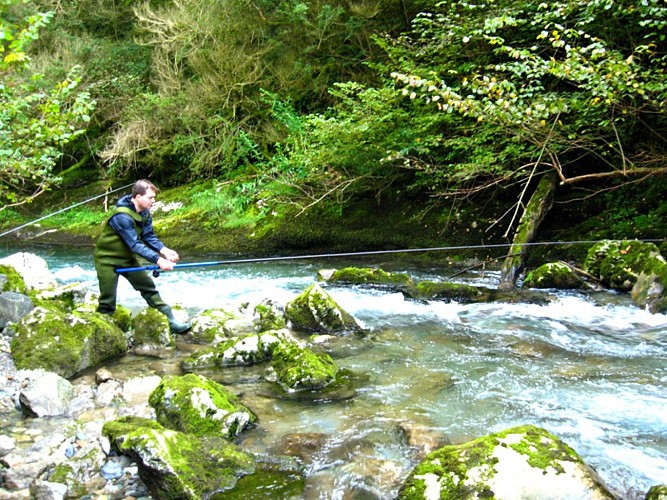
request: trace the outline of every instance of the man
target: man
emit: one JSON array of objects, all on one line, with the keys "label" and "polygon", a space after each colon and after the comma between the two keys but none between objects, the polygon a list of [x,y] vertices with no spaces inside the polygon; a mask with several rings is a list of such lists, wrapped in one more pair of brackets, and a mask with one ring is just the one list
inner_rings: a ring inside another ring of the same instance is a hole
[{"label": "man", "polygon": [[[157,265],[162,270],[172,270],[179,259],[178,253],[168,248],[159,240],[154,232],[150,210],[154,203],[158,190],[149,180],[139,180],[134,184],[131,195],[124,196],[117,202],[116,207],[110,214],[98,239],[94,253],[94,258],[100,289],[98,312],[111,315],[116,311],[117,288],[119,275],[114,269],[121,267],[140,267],[137,255]],[[122,273],[135,290],[139,291],[150,307],[155,308],[167,316],[171,331],[175,333],[184,333],[192,325],[175,320],[171,308],[162,300],[151,277],[146,270],[130,273]]]}]

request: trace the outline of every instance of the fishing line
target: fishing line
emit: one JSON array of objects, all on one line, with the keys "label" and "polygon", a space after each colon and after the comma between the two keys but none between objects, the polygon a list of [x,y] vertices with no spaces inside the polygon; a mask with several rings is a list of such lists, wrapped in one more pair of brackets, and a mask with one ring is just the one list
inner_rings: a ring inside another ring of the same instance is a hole
[{"label": "fishing line", "polygon": [[134,183],[129,184],[104,193],[67,207],[59,210],[12,229],[4,232],[0,234],[0,238],[24,228],[48,218],[66,211],[89,202],[116,192],[127,188],[133,185]]},{"label": "fishing line", "polygon": [[[515,243],[501,243],[497,244],[489,244],[437,247],[406,249],[351,252],[316,254],[289,256],[283,256],[226,260],[180,264],[174,264],[174,270],[186,268],[254,263],[316,259],[321,259],[345,257],[351,257],[407,253],[430,252],[456,250],[487,249],[512,247]],[[577,241],[533,242],[518,244],[522,246],[537,246],[587,244],[595,244],[601,240],[581,240]],[[120,274],[144,271],[153,271],[153,275],[157,277],[162,271],[157,264],[137,267],[117,268],[116,273]],[[636,240],[638,241],[649,242],[662,242],[667,240],[661,239]]]}]

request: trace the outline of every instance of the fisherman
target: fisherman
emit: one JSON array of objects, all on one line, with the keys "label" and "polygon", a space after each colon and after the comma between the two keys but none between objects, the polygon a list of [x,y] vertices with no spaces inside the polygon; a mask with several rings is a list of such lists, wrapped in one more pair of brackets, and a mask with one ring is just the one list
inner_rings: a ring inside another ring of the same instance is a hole
[{"label": "fisherman", "polygon": [[[116,309],[118,274],[115,268],[140,266],[137,255],[155,264],[162,270],[172,270],[179,257],[177,252],[166,247],[158,238],[154,232],[150,210],[154,203],[158,188],[148,180],[143,179],[135,182],[131,195],[123,196],[117,203],[115,208],[107,218],[97,242],[94,253],[94,259],[99,285],[100,294],[97,311],[104,314],[112,315]],[[153,280],[146,270],[132,273],[123,274],[135,290],[139,291],[149,306],[158,310],[168,318],[171,331],[175,333],[185,333],[191,326],[189,322],[180,322],[175,319],[171,307],[162,300]]]}]

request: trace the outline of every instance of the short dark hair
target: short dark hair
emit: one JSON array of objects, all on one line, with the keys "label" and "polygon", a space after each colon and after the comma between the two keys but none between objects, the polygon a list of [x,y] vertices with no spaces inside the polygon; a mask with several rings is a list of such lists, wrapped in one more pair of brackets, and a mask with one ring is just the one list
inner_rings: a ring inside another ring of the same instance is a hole
[{"label": "short dark hair", "polygon": [[132,198],[138,195],[145,195],[148,190],[151,189],[156,193],[160,190],[150,181],[145,179],[140,180],[136,181],[132,189]]}]

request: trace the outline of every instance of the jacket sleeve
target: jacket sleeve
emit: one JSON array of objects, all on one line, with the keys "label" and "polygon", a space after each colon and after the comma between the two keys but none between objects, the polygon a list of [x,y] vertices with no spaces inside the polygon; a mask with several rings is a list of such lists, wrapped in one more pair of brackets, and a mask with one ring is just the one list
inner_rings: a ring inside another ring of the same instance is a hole
[{"label": "jacket sleeve", "polygon": [[152,228],[152,223],[150,226],[149,237],[152,233],[152,237],[148,241],[152,244],[149,246],[143,241],[146,228],[145,224],[142,232],[142,240],[138,237],[135,229],[134,222],[130,216],[122,213],[118,213],[110,218],[108,223],[123,240],[133,253],[135,253],[152,263],[156,263],[160,256],[158,252],[164,245],[157,239]]}]

